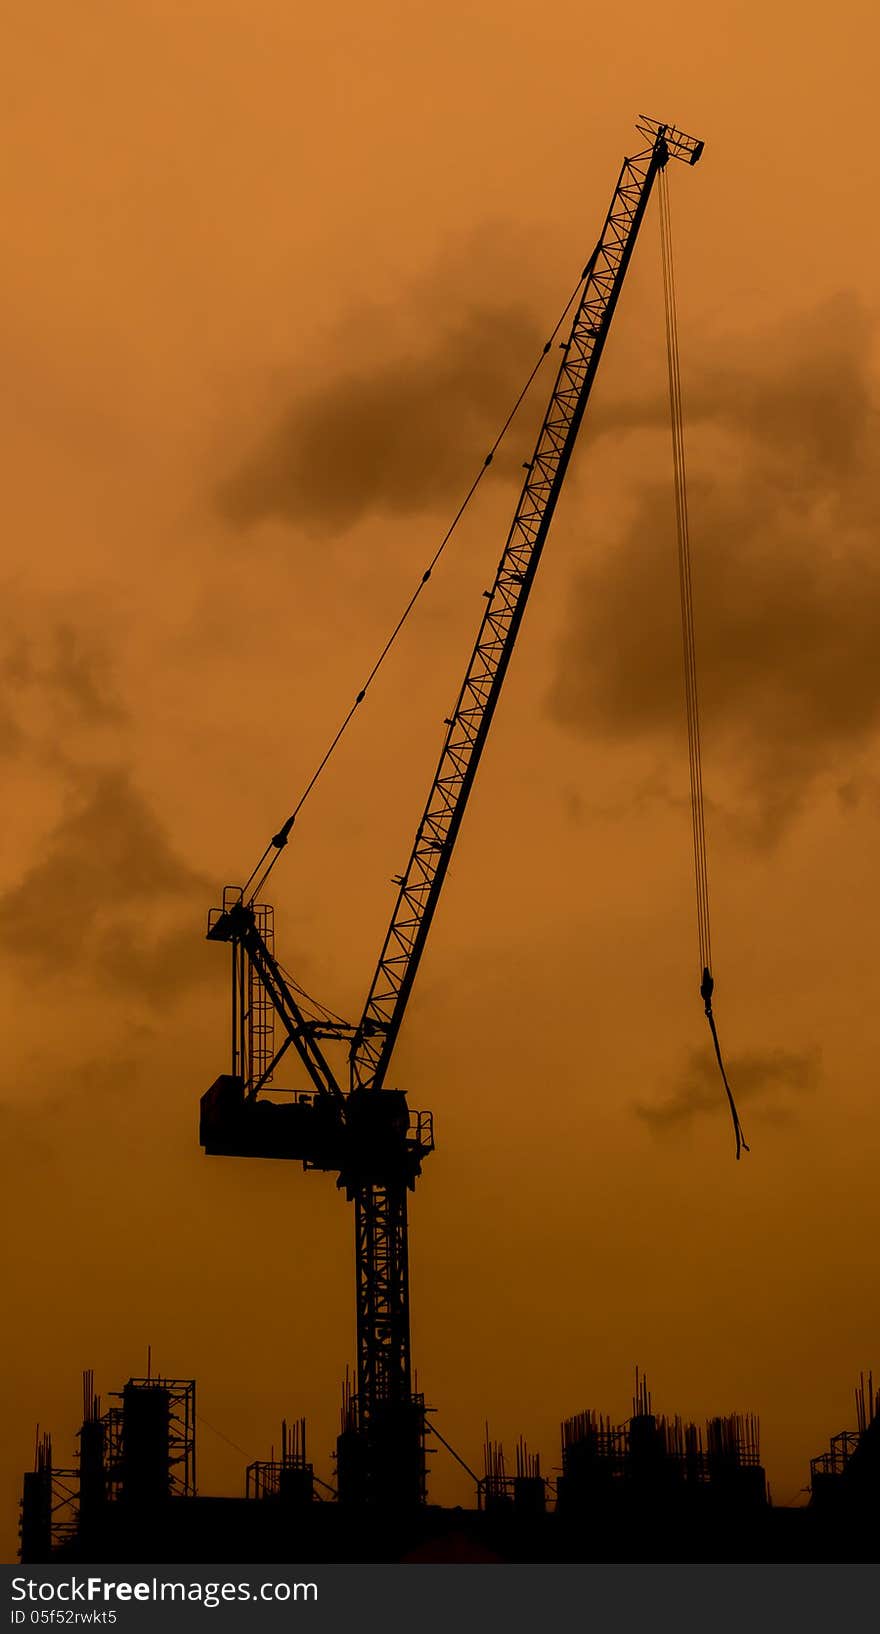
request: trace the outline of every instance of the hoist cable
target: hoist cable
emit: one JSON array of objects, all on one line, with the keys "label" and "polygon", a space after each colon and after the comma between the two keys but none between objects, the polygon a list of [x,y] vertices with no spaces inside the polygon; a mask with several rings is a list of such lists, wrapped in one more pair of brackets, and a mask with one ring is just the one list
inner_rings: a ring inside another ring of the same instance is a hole
[{"label": "hoist cable", "polygon": [[252,904],[266,883],[299,813],[319,779],[377,674],[395,643],[467,509],[534,381],[589,273],[595,256],[595,252],[578,281],[518,396],[459,507],[352,704],[290,815],[277,834],[273,836],[243,888],[243,898]]},{"label": "hoist cable", "polygon": [[674,484],[687,722],[691,788],[694,861],[701,967],[711,967],[711,951],[707,863],[703,806],[702,768],[687,497],[676,307],[667,178],[661,171],[659,189],[666,317],[666,330],[674,472]]},{"label": "hoist cable", "polygon": [[671,221],[667,174],[662,169],[658,179],[669,393],[673,454],[674,486],[689,763],[694,870],[701,977],[700,992],[732,1118],[736,1143],[736,1159],[748,1150],[724,1064],[712,1006],[713,988],[710,913],[699,707],[683,417]]}]

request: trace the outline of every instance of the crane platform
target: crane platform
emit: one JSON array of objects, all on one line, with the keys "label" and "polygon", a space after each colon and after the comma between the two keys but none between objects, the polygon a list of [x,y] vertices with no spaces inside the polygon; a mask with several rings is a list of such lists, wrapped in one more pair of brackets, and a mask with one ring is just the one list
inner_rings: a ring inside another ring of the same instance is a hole
[{"label": "crane platform", "polygon": [[301,1161],[305,1168],[338,1173],[340,1185],[348,1189],[361,1184],[382,1184],[403,1179],[412,1190],[425,1157],[434,1149],[432,1113],[409,1110],[403,1091],[356,1091],[344,1097],[343,1107],[331,1097],[308,1091],[272,1091],[273,1097],[246,1094],[243,1078],[227,1073],[217,1078],[201,1099],[199,1139],[206,1154]]}]

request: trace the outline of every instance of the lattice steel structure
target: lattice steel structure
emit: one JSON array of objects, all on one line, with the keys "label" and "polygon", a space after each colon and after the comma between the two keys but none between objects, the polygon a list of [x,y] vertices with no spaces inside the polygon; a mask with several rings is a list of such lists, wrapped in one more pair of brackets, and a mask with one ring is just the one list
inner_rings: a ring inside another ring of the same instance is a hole
[{"label": "lattice steel structure", "polygon": [[408,1399],[411,1393],[411,1357],[410,1352],[407,1198],[406,1186],[390,1183],[360,1187],[355,1194],[356,1263],[357,1268],[358,1398],[362,1403]]},{"label": "lattice steel structure", "polygon": [[51,1472],[51,1549],[53,1553],[61,1549],[65,1543],[76,1536],[79,1524],[80,1488],[78,1470],[53,1468]]},{"label": "lattice steel structure", "polygon": [[[291,988],[269,945],[262,909],[230,889],[208,923],[210,939],[233,944],[233,1072],[213,1085],[202,1100],[201,1140],[207,1152],[300,1159],[307,1166],[333,1171],[355,1207],[357,1291],[357,1361],[356,1432],[366,1443],[364,1493],[389,1492],[384,1472],[396,1470],[402,1495],[419,1498],[424,1494],[424,1410],[412,1390],[406,1198],[434,1144],[430,1114],[409,1112],[404,1094],[385,1088],[390,1061],[514,646],[653,183],[670,158],[696,163],[703,145],[670,126],[643,118],[638,125],[649,146],[623,163],[598,243],[586,267],[553,389],[486,605],[467,670],[447,727],[441,754],[359,1024],[353,1028]],[[245,1046],[247,1001],[254,1016],[251,981],[255,974],[285,1032],[278,1051]],[[283,1104],[257,1100],[277,1062],[291,1044],[309,1075],[315,1093],[296,1093]],[[318,1044],[320,1038],[349,1043],[349,1088],[344,1094]],[[286,843],[290,820],[272,842],[279,849]],[[358,1457],[346,1449],[350,1468],[360,1467]]]}]

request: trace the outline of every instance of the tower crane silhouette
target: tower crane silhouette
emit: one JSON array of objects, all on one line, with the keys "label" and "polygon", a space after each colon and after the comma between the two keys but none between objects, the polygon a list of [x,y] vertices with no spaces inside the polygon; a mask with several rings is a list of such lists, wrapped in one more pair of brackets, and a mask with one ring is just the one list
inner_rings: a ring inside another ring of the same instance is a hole
[{"label": "tower crane silhouette", "polygon": [[[354,1027],[308,998],[288,977],[275,957],[272,910],[245,889],[226,887],[222,907],[209,915],[208,939],[232,945],[232,1072],[219,1077],[201,1100],[200,1141],[208,1154],[301,1161],[305,1168],[333,1172],[355,1211],[357,1314],[357,1379],[338,1453],[339,1495],[379,1504],[419,1502],[425,1496],[424,1403],[412,1385],[406,1199],[434,1145],[432,1114],[410,1110],[403,1090],[385,1088],[394,1049],[511,656],[652,187],[670,158],[694,165],[704,145],[670,125],[642,117],[636,126],[649,145],[623,163],[598,242],[586,266],[571,328],[506,541],[455,707],[448,718],[443,746],[360,1020]],[[292,1046],[312,1087],[285,1093],[284,1102],[269,1100],[264,1093],[280,1060]],[[348,1044],[350,1079],[344,1091],[320,1047],[325,1040]],[[290,820],[272,842],[277,850],[286,843]],[[280,1047],[274,1050],[273,1020],[283,1029]]]}]

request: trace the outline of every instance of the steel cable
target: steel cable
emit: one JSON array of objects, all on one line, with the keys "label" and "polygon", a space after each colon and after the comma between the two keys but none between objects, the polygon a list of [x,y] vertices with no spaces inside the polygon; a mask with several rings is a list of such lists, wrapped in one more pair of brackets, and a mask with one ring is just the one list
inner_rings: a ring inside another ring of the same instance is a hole
[{"label": "steel cable", "polygon": [[673,452],[674,486],[688,743],[694,869],[701,976],[700,991],[734,1127],[737,1161],[749,1148],[744,1139],[735,1101],[727,1078],[712,1007],[713,979],[708,873],[694,615],[682,399],[670,206],[666,170],[661,170],[658,180],[670,412]]}]

